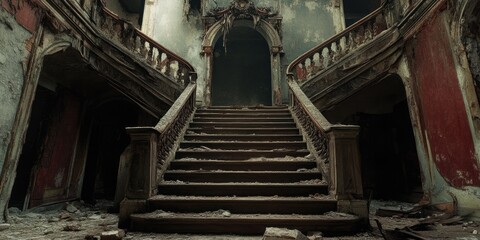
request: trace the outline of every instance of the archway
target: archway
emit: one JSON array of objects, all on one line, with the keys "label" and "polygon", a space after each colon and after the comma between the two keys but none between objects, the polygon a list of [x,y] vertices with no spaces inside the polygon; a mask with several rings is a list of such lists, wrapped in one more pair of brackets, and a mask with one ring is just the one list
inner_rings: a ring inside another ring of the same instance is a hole
[{"label": "archway", "polygon": [[212,100],[212,105],[236,105],[251,106],[260,104],[265,105],[272,105],[272,97],[270,53],[267,42],[260,33],[249,27],[239,26],[233,28],[229,34],[225,45],[223,39],[219,39],[215,45],[213,57]]},{"label": "archway", "polygon": [[[235,20],[232,31],[235,31],[234,29],[239,27],[248,28],[260,34],[267,43],[269,48],[271,85],[271,103],[274,105],[278,105],[282,104],[282,95],[280,82],[282,77],[281,68],[280,55],[283,54],[281,40],[278,32],[272,24],[262,19],[254,26],[253,21],[246,19],[238,19],[240,20]],[[214,67],[214,48],[217,42],[221,41],[223,21],[218,21],[210,27],[206,33],[202,45],[203,50],[202,53],[205,58],[207,69],[203,84],[200,82],[198,90],[199,91],[204,93],[204,105],[208,106],[212,105],[211,99],[212,89],[212,83]],[[227,37],[228,40],[227,45],[227,55],[228,53],[228,48],[230,44],[232,32],[231,31]]]}]

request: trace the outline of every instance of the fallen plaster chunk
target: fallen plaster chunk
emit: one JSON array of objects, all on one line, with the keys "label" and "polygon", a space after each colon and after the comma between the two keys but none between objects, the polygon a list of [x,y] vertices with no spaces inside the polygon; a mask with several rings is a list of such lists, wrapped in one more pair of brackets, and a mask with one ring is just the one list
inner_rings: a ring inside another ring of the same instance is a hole
[{"label": "fallen plaster chunk", "polygon": [[115,230],[104,232],[101,235],[101,240],[119,240],[124,238],[125,236],[125,232],[123,230],[119,229],[120,230]]},{"label": "fallen plaster chunk", "polygon": [[295,229],[296,230],[292,230],[284,228],[279,228],[269,227],[268,229],[267,227],[263,236],[262,240],[309,240],[308,238],[299,231]]},{"label": "fallen plaster chunk", "polygon": [[6,230],[10,228],[10,224],[5,223],[1,223],[3,224],[0,224],[0,231],[2,231]]}]

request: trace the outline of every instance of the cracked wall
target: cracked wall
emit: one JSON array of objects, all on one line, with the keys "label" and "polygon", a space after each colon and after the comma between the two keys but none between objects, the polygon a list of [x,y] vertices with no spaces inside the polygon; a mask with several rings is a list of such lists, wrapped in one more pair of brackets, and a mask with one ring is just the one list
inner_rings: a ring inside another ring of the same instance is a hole
[{"label": "cracked wall", "polygon": [[0,169],[5,159],[7,148],[9,144],[18,104],[20,100],[24,79],[24,70],[26,70],[28,51],[26,48],[32,35],[24,28],[19,25],[15,20],[13,16],[2,8],[0,8],[0,39],[0,47],[3,51],[0,51],[0,100],[1,104],[0,111]]},{"label": "cracked wall", "polygon": [[[217,7],[228,7],[233,0],[207,0],[203,2],[203,13],[191,11],[187,18],[185,12],[188,12],[183,1],[174,0],[162,1],[146,0],[142,31],[143,31],[168,49],[174,52],[191,63],[194,67],[198,74],[198,80],[197,101],[203,99],[206,85],[204,80],[205,76],[206,62],[200,54],[203,37],[205,32],[201,17]],[[308,0],[304,1],[296,0],[260,0],[254,2],[256,7],[272,7],[274,12],[278,11],[283,20],[281,33],[285,55],[281,58],[282,72],[284,73],[289,63],[299,56],[344,28],[343,14],[340,0]],[[288,87],[282,73],[281,88],[283,101],[288,101]]]}]

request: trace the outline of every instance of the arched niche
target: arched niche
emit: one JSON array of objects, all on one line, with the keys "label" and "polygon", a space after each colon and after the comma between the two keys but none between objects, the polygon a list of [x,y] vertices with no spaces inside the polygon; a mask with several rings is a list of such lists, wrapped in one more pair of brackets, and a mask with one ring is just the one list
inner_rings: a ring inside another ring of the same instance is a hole
[{"label": "arched niche", "polygon": [[[280,58],[282,54],[282,48],[283,50],[281,39],[277,31],[273,25],[264,19],[259,20],[256,26],[254,26],[253,21],[248,19],[239,19],[234,22],[233,27],[249,27],[259,32],[265,39],[268,44],[270,50],[271,74],[272,105],[281,105],[281,90],[280,86],[281,76],[281,67]],[[213,70],[213,50],[217,42],[223,35],[223,21],[219,20],[210,27],[206,33],[202,45],[203,53],[206,63],[207,69],[205,77],[204,103],[207,107],[211,105],[211,97]]]}]

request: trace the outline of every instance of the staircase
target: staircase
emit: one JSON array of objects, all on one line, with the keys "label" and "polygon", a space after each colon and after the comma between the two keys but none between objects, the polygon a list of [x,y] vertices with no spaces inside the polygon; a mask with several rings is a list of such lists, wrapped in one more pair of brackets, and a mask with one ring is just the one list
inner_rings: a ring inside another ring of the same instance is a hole
[{"label": "staircase", "polygon": [[361,219],[355,216],[336,212],[338,202],[328,194],[328,185],[316,167],[316,163],[309,151],[301,133],[287,107],[264,107],[252,108],[212,107],[197,110],[176,154],[158,187],[159,194],[147,200],[148,213],[134,214],[130,215],[130,230],[137,231],[172,233],[227,234],[255,235],[264,233],[266,227],[283,227],[300,230],[305,233],[309,231],[319,231],[329,234],[356,232],[361,224]]}]

